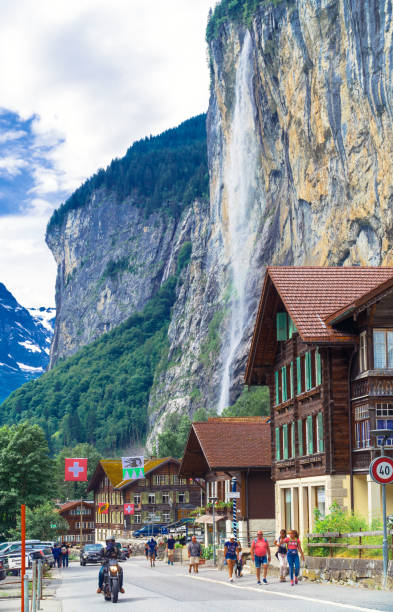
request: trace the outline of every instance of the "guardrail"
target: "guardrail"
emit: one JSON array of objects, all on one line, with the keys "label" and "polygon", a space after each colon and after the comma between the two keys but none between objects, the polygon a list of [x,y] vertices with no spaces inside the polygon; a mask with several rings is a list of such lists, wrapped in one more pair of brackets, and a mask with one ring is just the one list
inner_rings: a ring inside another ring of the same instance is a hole
[{"label": "guardrail", "polygon": [[[382,550],[382,544],[364,544],[363,539],[368,537],[383,536],[383,530],[366,531],[358,530],[360,531],[343,533],[339,532],[313,533],[306,534],[308,548],[325,548],[329,549],[329,557],[333,557],[333,549],[338,548],[348,550],[358,550],[358,558],[362,558],[362,550]],[[349,540],[354,538],[358,538],[358,542],[355,544],[347,542],[336,542],[331,540]],[[388,549],[393,550],[393,530],[392,529],[387,532],[392,536],[392,542]],[[316,542],[310,542],[310,539],[323,539],[326,541]]]}]

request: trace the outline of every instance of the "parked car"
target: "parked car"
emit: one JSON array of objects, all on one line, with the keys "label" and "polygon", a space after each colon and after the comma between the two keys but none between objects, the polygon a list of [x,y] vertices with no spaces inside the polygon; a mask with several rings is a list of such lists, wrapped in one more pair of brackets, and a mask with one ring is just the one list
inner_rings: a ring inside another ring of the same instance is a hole
[{"label": "parked car", "polygon": [[161,532],[162,528],[167,528],[163,525],[146,525],[140,529],[133,532],[133,537],[139,538],[140,537],[149,537],[154,536],[161,535],[162,531]]},{"label": "parked car", "polygon": [[51,568],[55,566],[55,562],[51,547],[34,545],[33,548],[36,552],[40,553],[42,558],[44,559],[46,564]]},{"label": "parked car", "polygon": [[96,564],[101,562],[102,556],[103,546],[100,544],[87,544],[83,546],[80,552],[80,565],[83,566],[87,565],[88,563],[92,563]]}]

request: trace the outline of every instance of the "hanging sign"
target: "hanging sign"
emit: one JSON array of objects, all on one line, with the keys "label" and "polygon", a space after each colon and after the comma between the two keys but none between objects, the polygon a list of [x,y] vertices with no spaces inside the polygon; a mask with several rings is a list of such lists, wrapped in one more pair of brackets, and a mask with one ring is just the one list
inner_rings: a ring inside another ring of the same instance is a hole
[{"label": "hanging sign", "polygon": [[135,510],[135,508],[134,504],[129,503],[125,503],[127,504],[124,504],[124,515],[133,515]]},{"label": "hanging sign", "polygon": [[144,456],[139,456],[137,457],[122,457],[123,480],[131,480],[143,478],[145,477],[144,472]]},{"label": "hanging sign", "polygon": [[379,484],[389,484],[393,483],[393,459],[389,457],[385,456],[380,456],[373,460],[370,465],[369,470],[370,477]]},{"label": "hanging sign", "polygon": [[101,514],[108,514],[109,507],[109,503],[105,502],[98,504],[98,513]]}]

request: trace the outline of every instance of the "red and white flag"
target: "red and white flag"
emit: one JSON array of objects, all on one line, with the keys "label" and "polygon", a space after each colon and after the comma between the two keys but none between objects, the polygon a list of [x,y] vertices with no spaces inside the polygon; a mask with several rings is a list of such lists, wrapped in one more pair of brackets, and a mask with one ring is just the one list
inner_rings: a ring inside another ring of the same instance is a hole
[{"label": "red and white flag", "polygon": [[65,481],[87,481],[87,458],[65,458]]},{"label": "red and white flag", "polygon": [[124,504],[124,515],[133,515],[135,510],[135,508],[134,504],[129,503],[125,503],[127,504]]}]

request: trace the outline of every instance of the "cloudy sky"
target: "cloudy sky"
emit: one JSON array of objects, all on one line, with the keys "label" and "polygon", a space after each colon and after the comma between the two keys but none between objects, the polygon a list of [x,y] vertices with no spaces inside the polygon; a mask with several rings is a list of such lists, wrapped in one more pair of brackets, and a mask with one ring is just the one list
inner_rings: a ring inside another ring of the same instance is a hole
[{"label": "cloudy sky", "polygon": [[133,141],[146,135],[158,133],[206,110],[208,102],[208,74],[204,34],[209,7],[215,5],[215,0],[58,0],[0,0],[0,201],[0,279],[23,306],[53,305],[56,265],[44,241],[45,228],[51,212],[84,180],[100,167],[105,167],[113,158],[122,156]]}]

